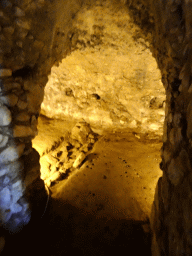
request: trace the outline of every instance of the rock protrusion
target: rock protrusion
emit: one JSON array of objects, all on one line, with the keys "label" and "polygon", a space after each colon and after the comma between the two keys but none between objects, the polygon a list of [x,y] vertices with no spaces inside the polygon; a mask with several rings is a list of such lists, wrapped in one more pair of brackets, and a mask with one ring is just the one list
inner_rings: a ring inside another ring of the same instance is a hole
[{"label": "rock protrusion", "polygon": [[85,160],[87,155],[89,154],[98,138],[98,134],[94,133],[91,128],[90,125],[83,120],[81,120],[74,126],[68,139],[66,140],[60,140],[57,147],[52,150],[47,150],[47,153],[44,153],[40,160],[41,164],[41,176],[45,181],[48,186],[54,185],[53,184],[58,181],[67,178],[69,173],[75,169],[80,168]]}]

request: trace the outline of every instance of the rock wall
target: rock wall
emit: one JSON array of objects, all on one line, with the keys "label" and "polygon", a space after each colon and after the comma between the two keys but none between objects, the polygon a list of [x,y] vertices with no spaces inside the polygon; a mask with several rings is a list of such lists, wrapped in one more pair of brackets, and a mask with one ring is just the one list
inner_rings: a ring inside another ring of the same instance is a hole
[{"label": "rock wall", "polygon": [[[43,94],[43,89],[38,85],[32,87],[30,82],[22,79],[21,77],[7,77],[8,73],[1,73],[0,78],[0,139],[0,207],[0,226],[2,226],[13,233],[19,230],[30,221],[32,208],[31,202],[33,202],[33,210],[46,199],[46,195],[43,182],[40,178],[39,154],[31,147],[31,140],[37,133],[37,121],[38,113]],[[34,197],[37,193],[42,193],[41,199]]]},{"label": "rock wall", "polygon": [[156,27],[154,35],[154,54],[157,60],[162,73],[162,78],[166,91],[166,104],[162,156],[162,161],[160,166],[163,171],[163,176],[159,180],[157,185],[155,198],[153,206],[152,215],[153,245],[152,247],[153,255],[192,255],[191,224],[191,195],[192,191],[191,182],[191,175],[192,171],[191,162],[191,72],[191,45],[190,41],[191,29],[191,20],[190,15],[192,6],[189,1],[170,1],[162,3],[162,1],[151,1],[151,6],[154,16]]},{"label": "rock wall", "polygon": [[127,6],[123,4],[111,4],[111,1],[97,1],[94,6],[85,5],[78,13],[73,23],[72,49],[72,53],[64,59],[58,67],[53,67],[52,71],[45,89],[45,96],[42,105],[41,113],[51,118],[65,119],[67,117],[74,118],[78,120],[82,118],[87,122],[94,126],[98,126],[104,129],[108,128],[117,129],[131,129],[145,133],[149,132],[153,132],[161,136],[163,131],[165,92],[161,80],[161,75],[159,70],[150,50],[150,45],[152,37],[150,29],[144,34],[141,28],[133,22]]},{"label": "rock wall", "polygon": [[40,161],[42,169],[41,170],[41,176],[47,186],[49,187],[64,179],[65,179],[85,162],[99,136],[95,133],[91,129],[90,125],[83,120],[81,120],[72,128],[71,133],[67,136],[67,140],[62,136],[59,140],[55,142],[55,144],[48,148],[42,153]]},{"label": "rock wall", "polygon": [[[32,220],[38,219],[44,211],[47,195],[44,183],[40,177],[40,172],[39,155],[32,147],[31,141],[37,133],[37,121],[44,94],[44,88],[47,82],[51,67],[55,61],[63,57],[70,48],[70,37],[68,33],[71,27],[72,18],[81,5],[82,1],[48,1],[40,0],[30,1],[1,0],[0,3],[0,236],[5,232],[14,233],[19,231]],[[59,24],[65,24],[65,33],[60,33],[60,29]]]}]

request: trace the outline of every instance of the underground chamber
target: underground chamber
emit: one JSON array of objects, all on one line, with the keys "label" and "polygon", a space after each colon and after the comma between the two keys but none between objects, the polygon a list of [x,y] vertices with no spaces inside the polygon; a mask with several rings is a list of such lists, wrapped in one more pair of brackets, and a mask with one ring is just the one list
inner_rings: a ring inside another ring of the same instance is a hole
[{"label": "underground chamber", "polygon": [[[190,221],[191,179],[191,132],[190,29],[190,2],[173,1],[169,3],[135,1],[96,1],[93,5],[92,1],[48,2],[38,1],[1,1],[0,6],[0,137],[0,216],[2,255],[9,255],[13,248],[24,254],[25,250],[22,246],[21,240],[35,252],[39,245],[38,254],[56,255],[70,250],[85,255],[91,254],[104,255],[108,252],[129,248],[136,243],[141,246],[133,246],[134,253],[144,250],[150,255],[152,250],[152,255],[191,255]],[[38,234],[34,237],[31,230],[35,230]],[[51,68],[55,63],[59,66]]]}]

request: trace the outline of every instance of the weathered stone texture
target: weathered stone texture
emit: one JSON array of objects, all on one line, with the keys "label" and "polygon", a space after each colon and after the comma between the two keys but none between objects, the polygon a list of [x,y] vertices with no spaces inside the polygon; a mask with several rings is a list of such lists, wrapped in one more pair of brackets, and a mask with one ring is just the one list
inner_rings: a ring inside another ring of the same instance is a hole
[{"label": "weathered stone texture", "polygon": [[191,174],[192,170],[191,165],[191,128],[192,124],[191,119],[191,92],[190,88],[191,65],[190,61],[191,57],[191,47],[189,42],[191,26],[189,15],[192,7],[188,1],[167,1],[163,5],[161,1],[151,1],[151,9],[154,15],[156,30],[154,34],[154,54],[157,60],[162,73],[163,80],[166,90],[167,99],[166,100],[166,106],[164,132],[162,152],[162,160],[161,167],[163,171],[163,176],[158,182],[153,206],[151,223],[153,233],[152,250],[154,256],[159,255],[173,256],[178,255],[192,255],[190,229],[191,231],[191,195],[192,191],[191,182]]},{"label": "weathered stone texture", "polygon": [[10,110],[5,106],[0,106],[0,113],[1,111],[0,120],[0,126],[7,126],[11,123],[12,119],[12,116]]},{"label": "weathered stone texture", "polygon": [[[67,54],[71,47],[82,48],[88,44],[90,48],[103,42],[103,28],[99,26],[93,26],[91,17],[89,17],[87,29],[76,35],[72,29],[72,20],[84,1],[36,1],[28,0],[10,1],[0,0],[0,7],[0,225],[12,232],[18,231],[21,227],[29,222],[31,217],[31,209],[37,208],[42,204],[46,195],[43,182],[40,178],[39,156],[31,147],[31,139],[36,133],[37,117],[39,113],[47,77],[53,64]],[[192,99],[191,72],[192,49],[191,38],[192,32],[192,6],[191,1],[181,1],[140,0],[136,1],[129,1],[128,5],[133,14],[135,22],[140,24],[144,28],[144,23],[153,28],[152,45],[154,55],[161,71],[162,81],[166,90],[166,107],[161,167],[163,171],[163,177],[158,181],[152,212],[151,223],[153,234],[152,248],[154,256],[171,256],[192,255],[192,239],[191,235],[192,227],[191,217],[192,193],[192,173],[191,163],[192,141]],[[115,77],[116,70],[109,70],[105,77],[93,76],[97,81],[97,91],[91,81],[89,85],[89,94],[82,90],[73,90],[78,84],[66,84],[65,95],[73,104],[75,96],[77,100],[77,113],[86,106],[89,112],[91,106],[87,106],[89,102],[104,109],[106,101],[111,102],[111,84],[115,83],[116,88],[119,93],[119,104],[115,111],[110,110],[110,115],[106,117],[108,122],[117,121],[121,124],[128,122],[134,127],[137,123],[125,109],[123,104],[127,103],[127,99],[124,94],[133,93],[132,89],[127,91],[126,82],[119,77]],[[83,161],[96,139],[87,126],[79,124],[73,129],[71,142],[53,153],[53,157],[44,156],[49,163],[50,177],[47,177],[49,185],[73,168],[77,168]],[[155,110],[163,105],[157,99],[150,99],[149,106]],[[73,156],[65,162],[54,162],[58,154],[63,154],[63,160],[69,153]],[[105,81],[108,85],[108,90],[104,95],[101,88]],[[140,72],[136,72],[136,79],[145,80],[144,75]],[[136,84],[140,89],[147,84],[147,79],[144,84]],[[128,80],[130,79],[125,70],[122,75]],[[98,121],[103,114],[102,109],[97,117]],[[61,167],[61,173],[57,172],[57,166]],[[113,51],[109,51],[107,55],[112,56]],[[117,116],[123,111],[123,115]],[[81,68],[79,73],[84,72]],[[60,28],[61,23],[64,29]],[[60,112],[64,112],[61,107]]]},{"label": "weathered stone texture", "polygon": [[[42,97],[39,90],[33,88],[33,84],[29,82],[31,87],[25,92],[24,84],[22,76],[18,77],[3,78],[0,82],[0,164],[0,226],[14,233],[18,231],[31,220],[31,212],[38,212],[37,208],[42,208],[46,197],[46,194],[43,181],[40,178],[39,154],[32,150],[30,142],[33,137],[37,134],[37,119],[34,114],[38,115]],[[31,196],[30,193],[38,194],[40,192],[39,196],[36,198]],[[45,81],[44,77],[41,81]]]},{"label": "weathered stone texture", "polygon": [[145,38],[141,30],[131,19],[127,9],[112,5],[111,1],[102,1],[90,7],[85,5],[76,16],[73,23],[74,29],[72,36],[72,54],[62,61],[59,67],[53,67],[48,83],[45,89],[45,96],[42,105],[42,114],[52,118],[64,119],[68,117],[78,120],[82,118],[87,122],[94,126],[98,126],[104,129],[108,128],[141,130],[142,132],[151,131],[157,134],[162,133],[163,128],[165,97],[164,90],[161,81],[161,76],[154,59],[149,48],[151,33],[149,30]]},{"label": "weathered stone texture", "polygon": [[54,148],[47,149],[42,155],[40,162],[43,167],[41,171],[41,176],[44,180],[47,186],[51,186],[59,181],[68,177],[69,173],[72,173],[75,169],[80,167],[85,159],[89,154],[98,138],[98,134],[95,133],[91,130],[90,125],[83,120],[77,122],[73,128],[67,142],[62,136],[59,141],[57,141]]}]

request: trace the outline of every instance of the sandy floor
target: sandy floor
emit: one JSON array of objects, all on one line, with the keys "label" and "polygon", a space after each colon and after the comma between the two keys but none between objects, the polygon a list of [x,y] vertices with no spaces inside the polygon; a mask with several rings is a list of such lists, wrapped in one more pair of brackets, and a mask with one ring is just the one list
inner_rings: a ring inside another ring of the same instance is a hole
[{"label": "sandy floor", "polygon": [[[46,211],[41,213],[41,218],[32,223],[25,228],[19,234],[6,238],[5,247],[1,255],[6,256],[18,253],[20,256],[29,255],[41,255],[54,256],[72,254],[82,256],[105,256],[117,254],[120,255],[127,253],[127,255],[151,255],[150,246],[151,238],[149,226],[149,218],[151,206],[153,199],[156,182],[161,174],[159,167],[161,142],[157,139],[150,140],[147,136],[126,132],[101,131],[97,130],[100,134],[99,140],[95,144],[93,149],[89,154],[81,167],[75,170],[65,179],[56,183],[54,186],[50,187],[50,195]],[[39,150],[40,154],[53,145],[61,135],[67,139],[69,132],[76,122],[68,121],[51,120],[46,118],[39,118],[39,134],[34,141],[34,146]]]},{"label": "sandy floor", "polygon": [[[159,170],[161,141],[156,138],[152,140],[141,134],[135,134],[131,132],[119,131],[104,131],[98,130],[92,129],[100,133],[99,139],[95,144],[93,149],[88,155],[84,164],[71,173],[69,177],[51,188],[54,197],[61,198],[70,201],[77,206],[89,211],[96,210],[96,204],[103,204],[106,206],[100,212],[114,215],[115,217],[132,218],[139,220],[149,217],[151,206],[153,200],[155,187],[158,179],[161,174],[160,168]],[[34,147],[38,150],[40,154],[50,147],[62,136],[66,138],[74,125],[76,121],[69,121],[53,120],[41,117],[39,120],[39,134],[33,142]]]},{"label": "sandy floor", "polygon": [[[150,244],[148,240],[149,236],[147,226],[154,194],[156,183],[161,174],[159,167],[161,142],[156,139],[151,140],[143,135],[134,134],[130,132],[104,132],[100,131],[101,136],[88,156],[86,162],[78,169],[71,173],[67,179],[59,182],[50,188],[51,194],[49,205],[44,218],[49,226],[48,238],[50,249],[50,255],[61,255],[72,248],[81,255],[108,255],[109,251],[115,251],[120,253],[122,250],[131,248],[135,250],[134,256],[146,251],[150,256]],[[66,135],[73,126],[75,122],[63,121],[54,121],[49,119],[41,118],[39,121],[39,135],[34,141],[34,145],[41,153],[63,134]],[[135,247],[134,243],[138,243]]]}]

